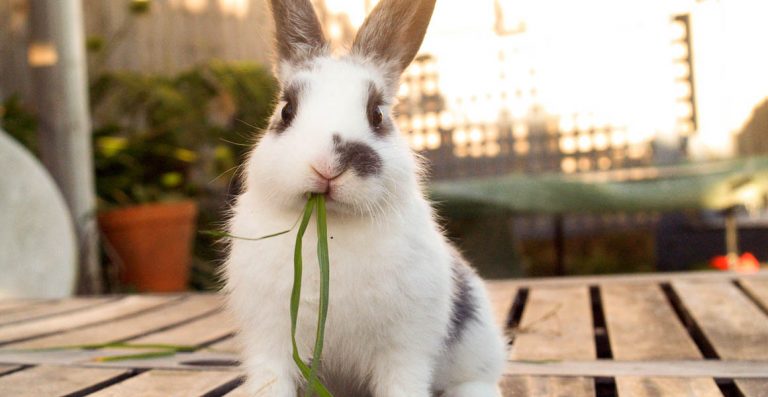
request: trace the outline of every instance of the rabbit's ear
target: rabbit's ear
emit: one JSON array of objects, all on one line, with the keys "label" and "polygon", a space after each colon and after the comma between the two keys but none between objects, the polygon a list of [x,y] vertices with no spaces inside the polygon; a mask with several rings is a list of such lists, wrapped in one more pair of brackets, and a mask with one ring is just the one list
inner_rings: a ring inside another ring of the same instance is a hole
[{"label": "rabbit's ear", "polygon": [[276,29],[276,48],[280,63],[287,61],[292,64],[299,64],[316,56],[321,55],[327,51],[327,45],[317,16],[309,0],[271,0],[271,7]]},{"label": "rabbit's ear", "polygon": [[416,55],[426,32],[435,4],[435,0],[381,0],[367,18],[359,30],[355,38],[352,49],[353,53],[376,59],[390,65],[398,75],[409,65]]}]

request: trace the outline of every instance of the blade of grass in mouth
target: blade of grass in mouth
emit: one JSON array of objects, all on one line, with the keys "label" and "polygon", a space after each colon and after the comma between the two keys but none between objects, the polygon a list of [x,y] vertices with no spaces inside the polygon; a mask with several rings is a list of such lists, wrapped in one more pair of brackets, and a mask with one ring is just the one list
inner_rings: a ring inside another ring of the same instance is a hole
[{"label": "blade of grass in mouth", "polygon": [[[322,224],[319,210],[317,219],[318,229],[326,230],[324,197],[313,194],[308,200],[305,206],[298,232],[294,249],[294,281],[292,290],[290,310],[291,318],[291,337],[294,361],[304,377],[308,381],[306,389],[307,396],[314,392],[321,397],[333,397],[321,382],[317,380],[316,372],[317,366],[319,366],[323,340],[322,338],[327,310],[328,282],[324,286],[321,282],[321,302],[318,312],[317,338],[311,368],[302,360],[299,354],[295,337],[301,290],[302,268],[302,240],[315,207],[322,208]],[[322,268],[328,269],[327,240],[326,242],[325,267],[321,262],[321,279],[328,279],[327,274],[322,275]],[[318,258],[320,258],[320,244],[321,238],[318,232]],[[323,296],[327,297],[323,305]]]},{"label": "blade of grass in mouth", "polygon": [[[324,195],[312,194],[308,199],[301,215],[297,221],[299,227],[294,248],[294,275],[290,305],[292,356],[303,377],[307,380],[306,395],[310,396],[314,391],[319,397],[333,397],[327,389],[317,378],[317,368],[320,364],[324,340],[324,332],[328,309],[329,293],[329,261],[325,199]],[[302,241],[316,207],[317,209],[317,254],[320,271],[320,294],[315,343],[311,367],[302,360],[299,353],[295,336],[296,332],[299,306],[300,302],[303,267],[302,254]],[[207,230],[200,233],[216,237],[222,237],[253,241],[258,241],[285,234],[296,228],[296,222],[290,229],[280,232],[255,238],[250,238],[235,236],[225,232]]]}]

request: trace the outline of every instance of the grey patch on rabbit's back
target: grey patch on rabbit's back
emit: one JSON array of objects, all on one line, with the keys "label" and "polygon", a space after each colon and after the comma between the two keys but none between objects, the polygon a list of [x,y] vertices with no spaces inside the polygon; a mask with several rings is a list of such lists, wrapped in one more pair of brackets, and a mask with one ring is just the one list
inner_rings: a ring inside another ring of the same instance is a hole
[{"label": "grey patch on rabbit's back", "polygon": [[337,133],[333,135],[334,150],[339,156],[340,169],[345,170],[351,167],[359,177],[366,177],[379,174],[383,165],[383,161],[377,152],[370,146],[362,142],[355,141],[343,142],[341,138]]},{"label": "grey patch on rabbit's back", "polygon": [[471,283],[472,279],[475,275],[473,270],[469,266],[465,264],[462,258],[456,254],[452,263],[452,272],[454,284],[452,302],[452,308],[447,340],[448,347],[460,339],[462,333],[466,328],[468,323],[476,319],[478,310],[476,300]]}]

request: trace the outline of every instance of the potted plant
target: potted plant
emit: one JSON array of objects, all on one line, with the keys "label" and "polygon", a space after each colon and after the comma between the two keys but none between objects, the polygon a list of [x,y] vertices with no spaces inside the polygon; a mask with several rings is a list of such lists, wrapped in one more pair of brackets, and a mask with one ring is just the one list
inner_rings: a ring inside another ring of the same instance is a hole
[{"label": "potted plant", "polygon": [[96,173],[96,186],[100,209],[98,218],[106,253],[117,266],[117,271],[121,284],[140,291],[166,292],[183,290],[187,287],[198,205],[192,199],[195,189],[190,180],[197,158],[195,137],[184,128],[194,116],[190,104],[174,87],[171,80],[125,73],[104,76],[96,82],[92,90],[95,127],[94,134],[94,162]]}]

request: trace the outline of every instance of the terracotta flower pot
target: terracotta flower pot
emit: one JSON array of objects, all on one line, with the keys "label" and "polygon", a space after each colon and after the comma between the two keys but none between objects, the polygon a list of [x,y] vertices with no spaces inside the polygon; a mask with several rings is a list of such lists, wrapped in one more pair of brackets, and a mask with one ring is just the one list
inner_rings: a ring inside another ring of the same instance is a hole
[{"label": "terracotta flower pot", "polygon": [[185,290],[187,286],[191,256],[191,248],[197,213],[197,204],[191,201],[142,205],[108,211],[99,215],[99,223],[105,238],[114,249],[122,262],[123,267],[120,272],[122,282],[144,292],[169,292]]}]

